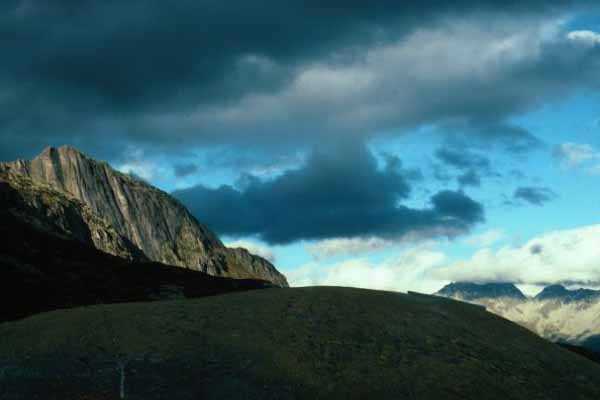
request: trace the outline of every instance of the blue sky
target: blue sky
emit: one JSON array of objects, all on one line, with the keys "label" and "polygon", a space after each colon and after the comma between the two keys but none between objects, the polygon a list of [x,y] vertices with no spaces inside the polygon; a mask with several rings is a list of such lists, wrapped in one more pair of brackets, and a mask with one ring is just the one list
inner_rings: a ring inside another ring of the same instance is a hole
[{"label": "blue sky", "polygon": [[[547,232],[573,229],[600,223],[600,187],[597,183],[600,173],[587,171],[594,166],[594,159],[572,166],[557,153],[560,145],[568,142],[600,149],[600,97],[586,91],[574,94],[566,99],[549,102],[514,118],[515,123],[544,140],[537,149],[523,153],[514,153],[500,150],[489,152],[484,148],[473,151],[489,157],[498,175],[485,179],[481,186],[464,189],[469,195],[485,204],[486,221],[475,226],[470,233],[451,239],[439,239],[429,244],[447,256],[449,261],[468,259],[484,245],[491,248],[506,246],[518,247]],[[374,154],[391,154],[399,156],[406,168],[421,168],[425,177],[414,188],[414,195],[408,202],[417,207],[427,201],[427,192],[445,189],[456,189],[461,186],[454,180],[439,182],[432,178],[435,150],[444,146],[446,138],[436,130],[425,127],[416,132],[402,133],[393,138],[373,139],[369,147]],[[322,259],[315,259],[310,248],[320,241],[300,241],[285,245],[271,245],[252,236],[233,237],[225,236],[225,242],[268,249],[280,270],[289,274],[307,265],[326,265],[363,260],[377,264],[422,246],[422,242],[393,243],[370,251],[336,255]],[[209,171],[199,166],[197,174],[180,179],[167,172],[170,159],[159,160],[153,168],[160,170],[162,163],[165,173],[152,175],[150,181],[167,191],[185,188],[200,183],[213,188],[226,184],[235,185],[240,173],[265,174],[267,180],[287,169],[302,168],[302,153],[298,152],[279,168],[275,167],[265,172],[256,167],[245,170],[225,167]],[[546,187],[554,193],[553,198],[539,206],[525,201],[512,201],[513,192],[520,186]],[[211,154],[201,151],[184,160],[191,163],[208,164]],[[474,243],[481,234],[489,241],[483,244]]]},{"label": "blue sky", "polygon": [[0,25],[15,33],[4,41],[6,61],[0,68],[0,160],[33,157],[48,145],[71,145],[176,195],[202,221],[232,245],[240,245],[271,259],[294,284],[334,284],[389,289],[431,291],[451,280],[512,281],[531,289],[557,282],[587,286],[600,286],[600,256],[594,245],[600,205],[600,10],[591,1],[527,1],[504,4],[486,0],[447,2],[427,0],[408,6],[383,1],[376,6],[332,0],[327,7],[309,2],[264,2],[268,13],[246,5],[179,2],[145,9],[128,0],[115,4],[74,5],[14,0],[0,5]]}]

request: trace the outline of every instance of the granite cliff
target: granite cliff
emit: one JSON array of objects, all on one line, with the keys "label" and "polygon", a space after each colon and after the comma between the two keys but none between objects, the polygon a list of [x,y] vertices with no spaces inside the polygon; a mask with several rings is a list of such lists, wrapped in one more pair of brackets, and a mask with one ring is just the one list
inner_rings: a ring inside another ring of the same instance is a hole
[{"label": "granite cliff", "polygon": [[[69,226],[65,231],[86,241],[86,228],[92,232],[91,238],[95,247],[108,253],[133,259],[146,257],[153,261],[203,272],[215,276],[260,279],[282,286],[288,286],[285,278],[271,263],[240,248],[232,249],[225,247],[217,236],[195,219],[183,205],[166,193],[139,180],[115,170],[108,164],[88,157],[72,147],[65,146],[58,148],[49,147],[33,160],[19,160],[0,164],[0,170],[5,181],[23,197],[36,198],[28,202],[30,215],[33,208],[40,216],[39,220],[62,221],[80,220],[75,227]],[[44,195],[40,192],[51,193],[48,201],[42,201]],[[42,218],[41,214],[49,214],[47,219]],[[95,229],[99,225],[106,229]],[[59,207],[55,213],[50,210]]]},{"label": "granite cliff", "polygon": [[144,261],[148,260],[141,250],[128,239],[117,232],[105,219],[100,217],[89,207],[67,193],[59,191],[46,184],[34,181],[27,177],[14,172],[0,164],[0,205],[3,215],[3,225],[5,225],[7,217],[11,216],[22,222],[31,226],[39,231],[70,240],[74,240],[101,250],[106,253],[131,261]]}]

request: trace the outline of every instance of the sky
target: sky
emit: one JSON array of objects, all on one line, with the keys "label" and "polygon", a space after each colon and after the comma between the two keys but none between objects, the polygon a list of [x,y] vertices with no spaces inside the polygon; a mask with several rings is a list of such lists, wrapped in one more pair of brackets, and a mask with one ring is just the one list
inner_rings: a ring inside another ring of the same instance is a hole
[{"label": "sky", "polygon": [[409,5],[394,1],[262,1],[258,2],[188,1],[65,1],[7,0],[0,3],[0,161],[34,157],[48,146],[70,145],[175,195],[200,220],[232,246],[243,246],[275,263],[293,285],[345,285],[389,290],[434,292],[450,281],[513,282],[531,294],[547,284],[560,283],[570,286],[600,287],[600,8],[590,1],[424,1]]}]

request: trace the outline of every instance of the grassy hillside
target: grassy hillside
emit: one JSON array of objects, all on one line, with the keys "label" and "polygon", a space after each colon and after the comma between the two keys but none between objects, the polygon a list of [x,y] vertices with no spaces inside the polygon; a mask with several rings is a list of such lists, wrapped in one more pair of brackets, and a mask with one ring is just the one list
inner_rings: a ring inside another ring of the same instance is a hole
[{"label": "grassy hillside", "polygon": [[273,289],[235,293],[192,300],[95,306],[50,312],[15,322],[0,324],[0,399],[119,399],[121,386],[126,399],[329,399],[333,398],[446,399],[600,399],[600,366],[538,337],[525,329],[487,312],[480,307],[436,297],[354,289],[324,288]]}]

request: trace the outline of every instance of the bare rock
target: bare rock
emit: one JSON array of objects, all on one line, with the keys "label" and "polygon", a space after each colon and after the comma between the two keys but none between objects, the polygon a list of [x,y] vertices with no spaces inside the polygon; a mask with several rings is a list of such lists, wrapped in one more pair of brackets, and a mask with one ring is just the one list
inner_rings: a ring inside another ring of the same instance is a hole
[{"label": "bare rock", "polygon": [[[244,251],[226,248],[216,235],[195,219],[181,203],[166,193],[146,183],[115,170],[107,163],[90,158],[72,147],[65,146],[58,148],[49,147],[33,160],[19,160],[3,164],[3,169],[28,178],[35,183],[45,184],[78,200],[108,223],[116,232],[141,250],[148,259],[166,264],[202,271],[215,276],[261,279],[283,286],[288,286],[285,277],[268,261]],[[104,250],[108,246],[99,239],[93,243],[100,249]]]}]

